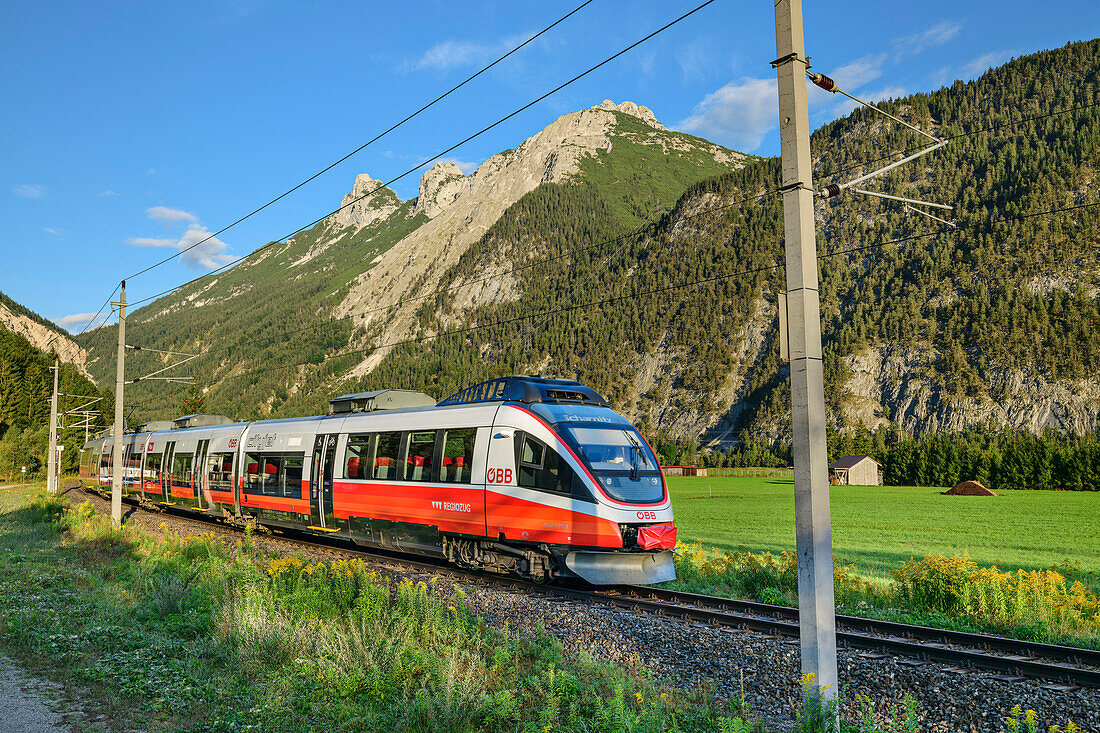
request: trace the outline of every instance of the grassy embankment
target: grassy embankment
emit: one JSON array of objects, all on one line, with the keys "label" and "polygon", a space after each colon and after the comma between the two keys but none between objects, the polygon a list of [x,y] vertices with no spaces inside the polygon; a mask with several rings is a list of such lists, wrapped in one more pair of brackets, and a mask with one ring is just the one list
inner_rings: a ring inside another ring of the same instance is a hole
[{"label": "grassy embankment", "polygon": [[397,730],[664,731],[757,730],[741,723],[739,704],[720,699],[704,688],[688,692],[658,687],[645,675],[564,651],[546,634],[511,635],[490,629],[464,605],[462,590],[443,592],[423,583],[391,583],[354,561],[310,565],[296,558],[276,558],[256,550],[249,536],[234,544],[209,535],[189,538],[145,533],[134,526],[118,532],[86,505],[72,508],[44,496],[41,487],[0,489],[0,652],[32,670],[71,686],[87,703],[105,713],[112,729],[212,731]]},{"label": "grassy embankment", "polygon": [[[936,625],[991,631],[1056,642],[1100,647],[1100,552],[1100,494],[1091,492],[1008,491],[997,497],[943,497],[942,489],[918,487],[835,487],[831,489],[831,508],[838,597],[842,611]],[[668,480],[684,552],[678,561],[680,586],[703,592],[726,593],[793,605],[794,561],[781,553],[794,551],[793,481],[785,478],[734,478],[674,477]]]},{"label": "grassy embankment", "polygon": [[[763,725],[744,722],[744,705],[716,697],[707,686],[685,691],[655,685],[644,671],[629,671],[582,655],[567,654],[547,634],[510,634],[489,628],[466,607],[461,589],[444,590],[432,584],[388,581],[353,560],[311,564],[298,558],[267,555],[257,549],[249,535],[234,543],[209,535],[196,537],[150,534],[132,525],[119,532],[86,504],[71,508],[34,486],[0,488],[0,652],[42,675],[64,683],[87,709],[105,714],[108,728],[185,731],[350,731],[354,730],[579,732],[718,731],[725,733],[765,733]],[[844,727],[844,733],[916,730],[912,701],[874,716],[871,700],[862,699],[849,706],[858,721]],[[820,730],[804,721],[794,722],[794,731]]]}]

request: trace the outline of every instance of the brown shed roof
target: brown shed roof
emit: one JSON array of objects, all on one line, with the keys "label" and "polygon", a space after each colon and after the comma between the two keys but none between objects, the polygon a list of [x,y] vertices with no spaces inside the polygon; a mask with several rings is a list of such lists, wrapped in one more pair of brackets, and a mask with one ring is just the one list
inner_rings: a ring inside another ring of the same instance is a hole
[{"label": "brown shed roof", "polygon": [[878,462],[869,456],[863,455],[858,455],[854,456],[847,456],[839,459],[828,467],[830,470],[839,469],[850,469],[865,459],[873,462],[877,466],[879,466]]}]

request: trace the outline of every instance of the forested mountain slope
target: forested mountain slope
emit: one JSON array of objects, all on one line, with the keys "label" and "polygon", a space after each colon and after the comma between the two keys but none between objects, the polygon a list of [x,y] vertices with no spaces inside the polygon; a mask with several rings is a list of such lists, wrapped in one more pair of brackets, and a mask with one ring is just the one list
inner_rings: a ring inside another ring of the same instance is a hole
[{"label": "forested mountain slope", "polygon": [[[1015,60],[975,81],[887,103],[886,109],[954,140],[948,146],[868,187],[892,194],[952,203],[959,228],[953,231],[876,199],[847,195],[817,204],[828,401],[833,425],[874,427],[892,422],[915,433],[949,432],[984,425],[1083,432],[1100,427],[1100,315],[1098,309],[1097,213],[1091,207],[1024,219],[1030,214],[1100,200],[1095,179],[1100,116],[1095,108],[1018,123],[1053,111],[1099,103],[1100,42],[1091,41]],[[725,441],[743,433],[784,436],[789,412],[787,370],[777,357],[775,301],[783,286],[781,198],[760,195],[778,186],[778,160],[762,160],[689,189],[670,213],[644,237],[593,249],[522,272],[522,298],[471,311],[454,293],[421,310],[422,326],[429,332],[452,324],[506,322],[524,313],[563,310],[529,325],[524,321],[405,347],[389,356],[361,386],[396,382],[445,394],[456,384],[499,373],[529,370],[578,378],[610,394],[619,408],[645,423],[650,431]],[[470,277],[481,260],[525,261],[531,241],[544,244],[535,256],[590,246],[600,236],[546,224],[546,211],[575,210],[577,224],[592,219],[583,186],[540,187],[511,209],[449,277]],[[869,111],[858,111],[817,131],[813,139],[818,184],[849,180],[922,143],[919,137]]]},{"label": "forested mountain slope", "polygon": [[[287,414],[323,407],[349,368],[365,374],[387,351],[326,361],[332,354],[366,347],[368,331],[383,342],[403,340],[417,333],[417,309],[433,292],[443,276],[520,199],[538,188],[583,186],[593,196],[584,205],[599,215],[587,222],[555,213],[548,223],[597,232],[625,233],[651,212],[667,211],[689,185],[741,165],[750,158],[696,137],[664,129],[648,109],[626,102],[616,105],[608,101],[596,107],[565,115],[513,150],[497,153],[467,177],[452,163],[437,163],[421,178],[418,198],[404,202],[369,176],[360,175],[339,212],[307,232],[259,250],[239,266],[201,280],[132,313],[128,319],[127,340],[154,348],[206,353],[191,364],[208,389],[206,407],[242,417]],[[161,416],[175,409],[181,398],[163,385],[136,385],[129,391],[143,417]],[[94,355],[89,367],[99,377],[113,376],[116,326],[109,326],[83,337]],[[503,280],[467,298],[482,305],[511,295],[513,282]],[[127,373],[146,373],[164,364],[151,354],[131,354]],[[509,265],[505,262],[482,262],[482,274]]]},{"label": "forested mountain slope", "polygon": [[[787,433],[788,385],[776,344],[776,294],[783,288],[781,203],[777,159],[749,159],[663,128],[639,110],[602,107],[566,116],[518,149],[493,156],[469,179],[441,166],[424,177],[419,200],[371,197],[362,223],[332,221],[135,313],[133,331],[152,346],[209,349],[201,373],[209,388],[207,408],[245,417],[315,411],[339,392],[388,386],[425,390],[441,398],[482,378],[521,372],[577,378],[608,394],[618,408],[655,432],[722,443],[743,434],[778,437]],[[1091,41],[1014,60],[977,80],[883,104],[887,110],[952,140],[948,146],[867,186],[874,190],[955,204],[959,229],[950,231],[883,201],[848,195],[817,203],[827,394],[833,427],[895,424],[915,433],[949,432],[985,425],[1082,432],[1100,427],[1100,268],[1096,209],[1079,208],[1047,216],[1040,212],[1100,201],[1095,179],[1100,117],[1096,107],[1050,116],[1050,112],[1100,103],[1100,42]],[[814,133],[816,184],[846,181],[922,144],[917,134],[860,109]],[[113,372],[113,329],[100,329],[89,338],[95,375]],[[165,396],[148,403],[150,418],[179,401]],[[464,200],[462,216],[446,214]]]},{"label": "forested mountain slope", "polygon": [[[32,477],[44,470],[48,455],[47,449],[53,377],[52,371],[56,352],[47,353],[35,347],[21,334],[0,329],[0,482],[20,476],[20,467],[26,465]],[[77,366],[62,361],[58,392],[67,395],[104,396],[104,400],[93,406],[111,419],[113,415],[113,395],[108,392],[100,392]],[[70,428],[60,431],[59,440],[66,448],[62,460],[63,469],[70,470],[75,467],[84,438],[84,429]],[[78,407],[85,401],[69,397],[61,397],[58,404],[61,412]],[[30,319],[25,308],[5,297],[1,306]],[[102,417],[94,422],[93,432],[102,428],[107,422]],[[65,425],[73,425],[74,419],[66,418]]]}]

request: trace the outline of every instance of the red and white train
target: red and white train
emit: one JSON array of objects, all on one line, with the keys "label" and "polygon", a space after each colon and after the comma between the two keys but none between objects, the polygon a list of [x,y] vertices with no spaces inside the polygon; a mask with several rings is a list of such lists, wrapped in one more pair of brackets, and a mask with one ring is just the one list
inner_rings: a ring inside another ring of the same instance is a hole
[{"label": "red and white train", "polygon": [[[674,579],[672,552],[677,537],[668,491],[654,453],[642,435],[597,393],[575,381],[510,376],[477,384],[437,404],[426,393],[392,390],[346,395],[331,401],[330,415],[239,423],[220,416],[196,415],[144,426],[145,431],[123,435],[123,492],[138,498],[241,521],[347,537],[358,544],[445,558],[456,565],[539,579],[578,577],[594,584],[647,584]],[[88,441],[81,454],[80,477],[88,486],[111,485],[113,439],[108,435]]]}]

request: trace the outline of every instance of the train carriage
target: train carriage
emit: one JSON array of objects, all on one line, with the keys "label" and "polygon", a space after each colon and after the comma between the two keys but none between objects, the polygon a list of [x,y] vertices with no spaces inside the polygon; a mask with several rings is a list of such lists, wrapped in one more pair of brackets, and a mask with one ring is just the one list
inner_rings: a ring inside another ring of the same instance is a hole
[{"label": "train carriage", "polygon": [[[672,579],[675,529],[667,488],[654,453],[639,432],[598,394],[574,381],[512,376],[475,385],[438,404],[422,393],[388,389],[333,399],[328,416],[235,423],[218,415],[178,418],[171,428],[123,436],[126,487],[146,500],[275,526],[345,537],[359,544],[442,557],[458,565],[535,578],[580,577],[594,584],[651,583]],[[110,484],[111,436],[89,441],[81,458],[81,480],[91,483],[93,457],[99,452],[97,484]]]}]

